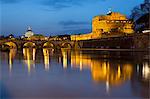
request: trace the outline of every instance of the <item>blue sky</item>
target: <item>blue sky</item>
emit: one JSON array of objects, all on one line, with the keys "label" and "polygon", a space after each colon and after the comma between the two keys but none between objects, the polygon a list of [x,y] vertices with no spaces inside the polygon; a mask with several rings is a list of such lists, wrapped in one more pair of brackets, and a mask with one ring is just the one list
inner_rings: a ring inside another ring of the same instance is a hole
[{"label": "blue sky", "polygon": [[1,16],[0,23],[0,31],[1,35],[6,35],[11,34],[18,35],[16,36],[22,35],[25,33],[28,26],[31,26],[34,32],[37,33],[49,36],[52,35],[73,34],[86,33],[91,32],[91,22],[93,17],[97,15],[106,14],[109,8],[116,12],[120,12],[128,16],[130,15],[132,8],[144,2],[144,0],[0,0],[0,18]]}]

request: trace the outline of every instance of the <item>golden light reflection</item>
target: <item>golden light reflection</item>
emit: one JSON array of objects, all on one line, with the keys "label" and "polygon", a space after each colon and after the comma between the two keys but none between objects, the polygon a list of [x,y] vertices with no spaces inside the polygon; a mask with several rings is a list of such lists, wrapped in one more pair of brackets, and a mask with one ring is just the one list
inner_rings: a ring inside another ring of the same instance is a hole
[{"label": "golden light reflection", "polygon": [[29,74],[31,71],[31,67],[35,67],[35,59],[36,49],[34,47],[33,49],[27,48],[23,48],[23,53],[25,61],[23,61],[27,64],[28,72]]},{"label": "golden light reflection", "polygon": [[35,62],[35,57],[36,49],[34,47],[33,52],[33,59]]},{"label": "golden light reflection", "polygon": [[149,80],[150,80],[150,64],[149,66],[148,62],[144,62],[146,63],[143,63],[142,75],[144,79]]},{"label": "golden light reflection", "polygon": [[131,64],[124,64],[123,69],[123,71],[127,71],[123,73],[126,75],[126,78],[123,79],[125,80],[127,78],[130,79],[133,72],[133,68],[132,68]]},{"label": "golden light reflection", "polygon": [[66,50],[62,50],[63,62],[63,68],[66,69],[68,64],[67,63],[68,59],[67,55],[67,51]]},{"label": "golden light reflection", "polygon": [[10,49],[9,54],[9,69],[10,73],[12,70],[13,60],[16,54],[17,50],[18,49]]},{"label": "golden light reflection", "polygon": [[50,54],[49,49],[44,48],[43,51],[44,58],[45,70],[48,71],[49,70],[50,58]]},{"label": "golden light reflection", "polygon": [[[131,78],[131,75],[133,70],[132,65],[128,64],[122,64],[122,66],[118,65],[117,66],[113,65],[110,66],[108,65],[107,66],[102,64],[103,62],[98,66],[97,64],[97,66],[93,66],[91,72],[92,70],[92,75],[93,79],[95,82],[108,81],[110,85],[119,85],[123,83],[125,81]],[[108,62],[109,65],[110,63]]]},{"label": "golden light reflection", "polygon": [[80,71],[82,71],[83,67],[83,63],[82,65],[83,61],[82,58],[83,60],[82,56],[82,52],[80,50],[80,60],[81,58],[80,63]]},{"label": "golden light reflection", "polygon": [[74,68],[79,68],[80,70],[83,69],[90,69],[91,71],[91,73],[93,81],[97,83],[104,82],[106,83],[106,91],[109,92],[110,86],[113,85],[119,85],[126,81],[126,80],[130,79],[132,74],[133,70],[132,64],[126,63],[118,64],[120,63],[116,64],[113,64],[109,61],[96,59],[92,58],[92,56],[85,54],[84,54],[79,51],[75,51],[77,52],[71,52],[71,67]]},{"label": "golden light reflection", "polygon": [[79,68],[81,71],[83,68],[86,69],[84,68],[91,69],[91,65],[92,61],[91,62],[91,57],[87,55],[83,55],[81,51],[74,51],[76,52],[71,52],[71,67],[74,68]]}]

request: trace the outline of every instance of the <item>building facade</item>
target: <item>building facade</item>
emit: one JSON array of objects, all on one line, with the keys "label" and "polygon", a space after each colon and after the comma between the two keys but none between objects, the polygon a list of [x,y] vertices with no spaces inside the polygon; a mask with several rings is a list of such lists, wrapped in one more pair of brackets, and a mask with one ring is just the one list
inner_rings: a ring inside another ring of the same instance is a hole
[{"label": "building facade", "polygon": [[133,27],[134,28],[133,22],[127,19],[126,16],[121,14],[117,12],[113,12],[109,11],[110,12],[106,15],[102,15],[94,17],[92,21],[92,33],[80,35],[73,35],[71,36],[71,40],[82,40],[97,39],[105,37],[114,37],[123,35],[130,34],[134,33]]}]

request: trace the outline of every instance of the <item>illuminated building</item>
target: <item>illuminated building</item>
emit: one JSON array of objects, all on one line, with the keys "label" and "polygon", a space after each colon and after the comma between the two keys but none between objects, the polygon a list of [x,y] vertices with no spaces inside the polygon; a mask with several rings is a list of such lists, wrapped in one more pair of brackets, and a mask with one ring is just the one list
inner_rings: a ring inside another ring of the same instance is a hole
[{"label": "illuminated building", "polygon": [[117,12],[113,12],[109,11],[110,12],[106,14],[108,15],[102,15],[94,17],[92,21],[92,33],[80,35],[73,35],[71,36],[71,40],[83,40],[96,39],[106,37],[112,37],[121,36],[126,34],[130,34],[134,33],[133,26],[133,22],[127,19],[126,16],[121,14]]},{"label": "illuminated building", "polygon": [[26,34],[25,32],[25,37],[29,38],[33,36],[34,34],[32,31],[31,27],[28,27]]},{"label": "illuminated building", "polygon": [[[48,40],[48,37],[45,36],[41,34],[36,34],[33,32],[31,27],[28,27],[26,34],[25,32],[25,38],[26,36],[27,40]],[[21,38],[23,39],[24,37],[22,36]]]}]

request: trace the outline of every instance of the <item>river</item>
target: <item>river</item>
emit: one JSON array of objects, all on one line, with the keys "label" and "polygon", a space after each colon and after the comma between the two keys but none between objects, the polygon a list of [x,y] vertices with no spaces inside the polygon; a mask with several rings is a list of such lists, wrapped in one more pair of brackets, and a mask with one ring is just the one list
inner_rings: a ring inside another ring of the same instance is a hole
[{"label": "river", "polygon": [[109,51],[87,50],[70,50],[64,49],[57,51],[53,49],[34,49],[25,48],[21,50],[12,49],[8,52],[0,52],[0,60],[1,64],[0,69],[0,77],[1,99],[17,99],[36,98],[41,99],[46,98],[50,99],[59,98],[83,98],[87,99],[100,98],[132,98],[141,99],[149,97],[149,91],[150,69],[149,56],[148,52],[141,52]]}]

